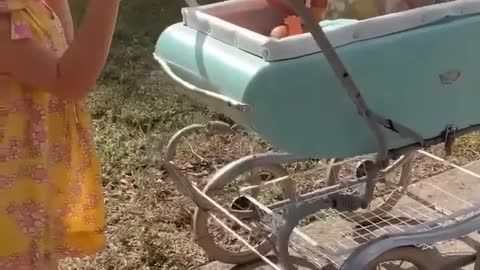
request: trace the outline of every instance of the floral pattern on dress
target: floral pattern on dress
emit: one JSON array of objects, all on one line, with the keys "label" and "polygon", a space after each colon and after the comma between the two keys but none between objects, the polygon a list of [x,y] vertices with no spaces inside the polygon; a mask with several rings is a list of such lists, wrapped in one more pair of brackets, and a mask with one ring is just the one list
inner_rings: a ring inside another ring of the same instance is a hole
[{"label": "floral pattern on dress", "polygon": [[48,105],[49,113],[58,113],[60,114],[65,113],[65,109],[66,105],[60,98],[51,96],[49,99],[49,103]]},{"label": "floral pattern on dress", "polygon": [[8,154],[7,159],[11,161],[17,160],[21,159],[24,155],[24,150],[25,152],[24,145],[17,139],[10,139],[8,147]]},{"label": "floral pattern on dress", "polygon": [[39,202],[34,200],[32,200],[19,204],[11,203],[7,208],[7,213],[15,218],[22,232],[27,235],[33,237],[39,236],[45,229],[45,227],[47,220],[47,211],[45,207],[41,206]]},{"label": "floral pattern on dress", "polygon": [[0,174],[0,190],[2,190],[10,188],[13,186],[16,180],[16,175],[6,175],[2,174],[1,176]]},{"label": "floral pattern on dress", "polygon": [[32,38],[33,34],[30,27],[27,23],[21,22],[20,23],[16,23],[12,24],[12,39],[15,40],[24,39],[28,39]]},{"label": "floral pattern on dress", "polygon": [[47,182],[49,178],[48,175],[48,171],[47,169],[40,166],[35,166],[37,167],[32,168],[31,173],[31,178],[36,182],[41,184]]},{"label": "floral pattern on dress", "polygon": [[68,160],[68,156],[67,158],[68,153],[65,146],[66,145],[53,143],[49,145],[48,156],[49,164],[56,164],[61,163],[66,160]]}]

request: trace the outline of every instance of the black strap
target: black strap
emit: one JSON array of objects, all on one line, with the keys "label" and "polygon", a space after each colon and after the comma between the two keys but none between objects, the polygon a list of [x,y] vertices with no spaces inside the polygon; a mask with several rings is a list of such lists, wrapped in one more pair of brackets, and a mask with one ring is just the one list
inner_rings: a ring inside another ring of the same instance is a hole
[{"label": "black strap", "polygon": [[415,140],[415,142],[420,143],[423,147],[425,144],[425,139],[420,135],[416,132],[409,128],[393,120],[385,118],[374,113],[371,113],[371,116],[377,123],[404,138],[410,138]]}]

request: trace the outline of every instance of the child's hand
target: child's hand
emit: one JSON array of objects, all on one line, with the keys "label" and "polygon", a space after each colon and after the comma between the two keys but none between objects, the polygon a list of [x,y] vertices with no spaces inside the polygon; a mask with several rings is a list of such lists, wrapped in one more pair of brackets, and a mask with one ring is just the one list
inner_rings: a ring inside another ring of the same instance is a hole
[{"label": "child's hand", "polygon": [[12,40],[11,35],[10,14],[0,14],[0,62],[0,74],[5,74],[29,87],[46,91],[65,99],[80,100],[84,98],[87,93],[93,89],[106,61],[112,38],[120,0],[91,0],[88,11],[73,41],[61,57],[34,38],[30,38],[18,40]]}]

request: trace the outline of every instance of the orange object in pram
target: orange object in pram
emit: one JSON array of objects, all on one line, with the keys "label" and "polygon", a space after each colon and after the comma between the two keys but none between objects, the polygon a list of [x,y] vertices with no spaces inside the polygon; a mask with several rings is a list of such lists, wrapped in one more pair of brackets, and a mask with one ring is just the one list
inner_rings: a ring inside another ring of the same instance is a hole
[{"label": "orange object in pram", "polygon": [[289,17],[285,18],[284,23],[286,26],[288,31],[288,35],[290,36],[292,35],[296,35],[304,33],[303,27],[302,24],[302,20],[300,17],[296,16],[287,16]]},{"label": "orange object in pram", "polygon": [[[284,20],[284,24],[275,27],[271,32],[270,36],[275,38],[279,38],[279,39],[294,35],[303,34],[304,32],[302,20],[299,16],[293,15],[295,13],[292,11],[290,11],[288,16]],[[307,7],[311,9],[313,13],[314,19],[318,22],[325,20],[328,8],[329,0],[311,0],[306,3]]]}]

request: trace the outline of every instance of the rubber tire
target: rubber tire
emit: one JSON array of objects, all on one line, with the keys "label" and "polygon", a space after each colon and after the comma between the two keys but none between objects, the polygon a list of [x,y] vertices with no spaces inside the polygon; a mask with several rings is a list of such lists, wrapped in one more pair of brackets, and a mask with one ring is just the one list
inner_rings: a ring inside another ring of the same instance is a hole
[{"label": "rubber tire", "polygon": [[439,255],[433,250],[426,250],[422,251],[421,249],[414,247],[409,246],[405,247],[396,248],[386,252],[379,256],[369,264],[364,270],[377,270],[376,268],[378,264],[386,261],[397,260],[404,260],[409,262],[415,265],[420,270],[436,270],[440,267],[437,264],[439,260]]},{"label": "rubber tire", "polygon": [[[254,261],[258,259],[258,255],[250,250],[239,252],[228,251],[217,245],[214,240],[210,235],[208,229],[208,222],[209,214],[199,208],[195,209],[194,217],[193,230],[195,239],[198,244],[205,252],[208,257],[213,260],[228,264],[245,264]],[[260,168],[272,174],[276,177],[280,177],[288,175],[288,173],[286,169],[280,165],[275,165],[271,166]],[[268,253],[272,250],[272,246],[269,241],[265,240],[255,247],[260,254],[264,255]],[[211,185],[209,185],[202,191],[211,196],[213,191],[206,189]],[[283,194],[285,198],[288,198],[290,191],[283,190]],[[218,188],[222,189],[223,187]]]}]

